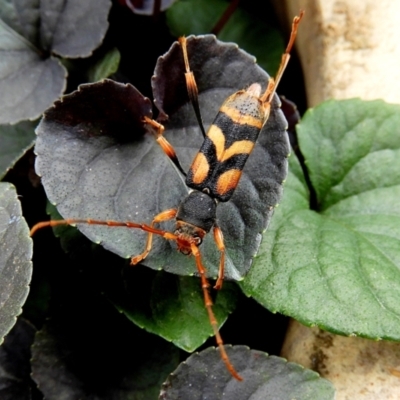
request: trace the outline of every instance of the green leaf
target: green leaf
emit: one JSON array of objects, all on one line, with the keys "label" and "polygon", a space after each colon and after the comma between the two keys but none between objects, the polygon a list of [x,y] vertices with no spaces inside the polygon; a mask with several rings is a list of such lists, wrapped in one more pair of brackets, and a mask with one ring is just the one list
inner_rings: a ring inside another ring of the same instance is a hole
[{"label": "green leaf", "polygon": [[232,377],[226,369],[220,356],[218,349],[210,348],[191,356],[174,371],[163,385],[162,398],[167,400],[184,399],[198,400],[206,398],[210,400],[228,399],[233,400],[267,399],[326,400],[334,400],[334,388],[330,382],[320,377],[315,371],[308,370],[297,364],[288,362],[281,358],[250,349],[244,346],[227,347],[228,355],[232,363],[244,380],[240,382]]},{"label": "green leaf", "polygon": [[[232,42],[236,43],[242,48],[256,57],[259,65],[271,74],[275,74],[278,68],[284,48],[284,42],[279,32],[275,29],[266,25],[264,21],[260,20],[239,7],[229,19],[217,37],[223,41]],[[167,10],[167,22],[172,34],[177,37],[182,35],[197,34],[195,35],[210,33],[230,3],[224,0],[181,0]],[[196,15],[196,18],[187,18],[187,15]]]},{"label": "green leaf", "polygon": [[119,65],[121,56],[117,48],[114,48],[107,53],[106,53],[102,59],[101,59],[89,70],[88,75],[89,82],[95,82],[107,78],[118,70]]},{"label": "green leaf", "polygon": [[[141,279],[137,279],[136,271],[131,271],[130,278],[126,277],[125,289],[127,287],[131,295],[123,297],[114,293],[109,297],[112,302],[134,322],[141,327],[166,339],[186,351],[192,352],[207,340],[213,333],[205,306],[200,279],[191,277],[181,277],[163,272],[147,274],[142,274]],[[230,313],[235,309],[237,300],[237,286],[226,281],[222,289],[215,293],[215,299],[213,307],[213,311],[220,327],[225,321]]]},{"label": "green leaf", "polygon": [[372,190],[377,194],[381,188],[394,188],[400,181],[397,167],[399,163],[396,158],[400,148],[400,141],[395,133],[400,119],[400,107],[379,101],[364,102],[360,100],[355,99],[344,101],[333,101],[327,102],[315,109],[308,112],[304,120],[298,127],[300,146],[305,157],[310,176],[318,197],[318,206],[320,210],[325,212],[329,207],[336,206],[344,200],[363,195]]},{"label": "green leaf", "polygon": [[[176,37],[184,35],[186,36],[190,34],[197,35],[209,33],[218,21],[220,17],[224,12],[229,3],[223,0],[210,1],[208,0],[181,0],[168,9],[166,13],[167,19],[167,23],[172,34]],[[191,15],[194,12],[196,12],[196,18],[187,18],[187,15]]]},{"label": "green leaf", "polygon": [[1,144],[0,151],[0,179],[4,177],[8,170],[12,168],[17,161],[18,161],[33,144],[36,137],[34,130],[36,123],[32,122],[22,122],[16,125],[0,125],[0,140]]},{"label": "green leaf", "polygon": [[0,344],[4,337],[14,325],[16,321],[16,317],[22,312],[22,307],[28,294],[32,271],[32,265],[31,261],[32,253],[32,241],[29,236],[29,230],[27,225],[21,214],[21,207],[14,188],[11,184],[5,183],[0,183]]},{"label": "green leaf", "polygon": [[298,128],[300,146],[316,193],[319,212],[307,209],[307,192],[293,172],[289,174],[283,202],[277,210],[256,262],[243,285],[243,290],[271,310],[290,315],[306,325],[317,325],[330,331],[346,335],[355,334],[371,338],[383,338],[400,340],[400,201],[400,143],[396,134],[400,121],[400,107],[379,101],[346,100],[342,101],[329,101],[308,112]]}]

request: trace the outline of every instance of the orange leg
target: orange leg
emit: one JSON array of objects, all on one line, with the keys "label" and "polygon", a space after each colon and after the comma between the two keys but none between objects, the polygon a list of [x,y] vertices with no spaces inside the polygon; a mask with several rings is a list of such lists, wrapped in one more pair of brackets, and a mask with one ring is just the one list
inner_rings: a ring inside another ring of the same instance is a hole
[{"label": "orange leg", "polygon": [[164,152],[171,160],[182,174],[186,177],[186,174],[181,166],[175,151],[173,147],[167,140],[163,135],[164,130],[165,130],[164,126],[153,120],[145,116],[143,122],[151,126],[157,142],[160,146]]},{"label": "orange leg", "polygon": [[181,46],[184,60],[185,68],[185,77],[188,94],[194,110],[199,125],[201,130],[204,138],[206,135],[201,116],[198,98],[198,90],[194,75],[190,68],[188,56],[187,51],[187,43],[185,37],[180,37],[179,42]]},{"label": "orange leg", "polygon": [[[147,256],[151,250],[152,246],[152,241],[154,232],[150,231],[148,231],[147,241],[146,242],[146,246],[144,252],[138,255],[131,258],[131,265],[135,265],[144,260]],[[154,228],[154,224],[169,220],[175,217],[178,210],[174,209],[170,209],[156,215],[153,220],[150,226],[153,230]]]},{"label": "orange leg", "polygon": [[224,347],[222,339],[218,328],[218,324],[212,309],[213,304],[210,296],[208,290],[209,285],[207,279],[205,275],[206,271],[202,263],[200,253],[198,247],[192,243],[191,245],[191,249],[196,261],[196,265],[201,279],[201,284],[203,292],[205,304],[208,314],[211,326],[212,326],[218,347],[220,351],[221,357],[226,366],[228,370],[235,379],[242,381],[243,379],[237,372],[231,363]]},{"label": "orange leg", "polygon": [[[96,225],[100,225],[112,227],[123,227],[140,229],[149,233],[145,250],[141,255],[131,258],[138,262],[146,257],[151,249],[152,239],[153,234],[159,235],[168,240],[178,241],[178,236],[166,231],[154,228],[154,224],[159,222],[166,221],[172,218],[176,215],[176,210],[172,209],[158,214],[153,220],[151,225],[142,224],[133,222],[104,221],[88,219],[75,219],[55,220],[38,223],[30,230],[30,236],[32,236],[40,229],[47,227],[53,227],[57,226],[81,224]],[[198,248],[194,243],[190,243],[191,251],[195,258],[196,264],[201,280],[201,284],[203,292],[205,305],[207,310],[210,322],[220,351],[221,357],[228,370],[237,380],[242,381],[241,377],[236,371],[231,363],[225,350],[221,336],[218,329],[218,324],[212,309],[212,301],[208,291],[209,284],[205,275],[206,271],[202,263],[200,253]]]},{"label": "orange leg", "polygon": [[220,290],[222,287],[224,277],[225,255],[225,249],[222,231],[221,230],[218,226],[214,226],[214,230],[213,231],[214,235],[214,239],[218,248],[220,252],[220,263],[218,277],[217,281],[214,287],[214,289]]},{"label": "orange leg", "polygon": [[[87,219],[67,219],[63,220],[54,220],[37,223],[37,224],[33,226],[30,232],[30,236],[32,236],[40,229],[47,227],[51,227],[67,225],[83,224],[94,225],[102,225],[112,227],[119,227],[136,228],[150,233],[159,235],[168,240],[172,240],[176,241],[178,238],[177,236],[169,232],[163,230],[157,229],[152,226],[147,225],[128,221],[126,222],[112,221],[110,220],[106,221]],[[167,210],[170,211],[175,211],[173,210]]]}]

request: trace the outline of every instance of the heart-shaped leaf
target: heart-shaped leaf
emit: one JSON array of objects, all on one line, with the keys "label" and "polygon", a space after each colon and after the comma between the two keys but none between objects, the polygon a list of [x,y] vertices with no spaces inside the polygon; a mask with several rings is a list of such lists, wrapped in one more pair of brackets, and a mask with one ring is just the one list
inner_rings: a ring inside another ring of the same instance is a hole
[{"label": "heart-shaped leaf", "polygon": [[29,236],[29,230],[27,225],[21,214],[21,207],[14,188],[11,184],[5,183],[0,183],[0,343],[16,322],[16,318],[22,311],[22,307],[28,294],[32,271],[32,265],[31,261],[32,253],[32,241]]},{"label": "heart-shaped leaf", "polygon": [[[67,96],[47,113],[37,130],[38,136],[36,151],[38,156],[36,168],[43,181],[48,197],[64,218],[86,218],[106,220],[131,221],[150,223],[154,216],[166,209],[176,208],[188,193],[188,189],[154,139],[148,135],[142,136],[143,117],[151,115],[150,105],[146,99],[136,100],[144,105],[138,107],[125,95],[135,90],[131,87],[106,81],[98,84],[82,86],[79,91]],[[275,98],[270,118],[260,134],[257,144],[245,167],[239,184],[231,200],[218,206],[217,219],[222,230],[227,251],[226,274],[227,279],[241,279],[248,270],[257,251],[264,230],[282,193],[282,183],[286,176],[289,148],[285,120]],[[190,63],[198,84],[200,106],[206,128],[210,125],[224,99],[238,90],[258,81],[265,88],[269,76],[254,63],[254,59],[232,44],[222,44],[213,35],[187,38]],[[156,104],[162,112],[163,119],[170,114],[166,127],[165,136],[175,148],[182,166],[187,170],[203,140],[187,95],[181,50],[176,42],[167,54],[159,59],[153,79],[153,88]],[[79,227],[91,240],[124,257],[128,257],[142,253],[147,235],[140,230],[83,225]],[[176,245],[155,236],[152,250],[144,262],[147,266],[183,275],[192,275],[196,270],[194,261],[176,251]],[[202,245],[202,258],[210,276],[216,277],[219,263],[219,253],[212,238],[209,234]],[[162,225],[169,231],[174,231],[172,222]]]},{"label": "heart-shaped leaf", "polygon": [[12,1],[0,0],[0,49],[1,53],[0,76],[0,124],[13,123],[26,119],[35,119],[62,94],[66,85],[65,79],[67,74],[65,69],[55,57],[50,55],[58,54],[63,57],[88,57],[102,41],[108,27],[107,18],[111,4],[110,0],[88,0],[83,2],[78,0],[60,1],[38,1],[33,3],[28,0]]},{"label": "heart-shaped leaf", "polygon": [[297,364],[288,362],[281,358],[250,349],[244,346],[234,346],[226,349],[232,363],[242,377],[244,381],[238,382],[226,371],[218,351],[212,347],[192,355],[173,372],[164,384],[159,398],[164,400],[187,399],[195,400],[200,399],[218,400],[222,399],[237,400],[255,400],[270,399],[289,400],[293,399],[300,400],[323,400],[334,399],[334,388],[330,382],[320,377],[314,371],[308,370]]},{"label": "heart-shaped leaf", "polygon": [[317,325],[325,329],[342,334],[356,334],[372,338],[384,338],[400,340],[400,201],[400,143],[396,134],[400,121],[400,107],[379,101],[346,100],[327,102],[308,112],[298,128],[300,146],[317,196],[318,211],[308,210],[308,191],[295,174],[290,174],[287,183],[284,200],[278,209],[256,263],[243,284],[243,290],[268,308],[291,316],[308,325]]},{"label": "heart-shaped leaf", "polygon": [[[0,124],[15,123],[25,119],[35,119],[59,97],[63,93],[65,86],[66,70],[53,56],[43,60],[40,56],[39,52],[35,52],[30,45],[26,43],[26,40],[8,27],[0,19],[0,49],[2,56],[2,61],[0,69],[0,90],[3,95],[0,98]],[[43,82],[45,77],[45,86],[38,85],[38,82]]]},{"label": "heart-shaped leaf", "polygon": [[28,149],[32,147],[36,137],[34,131],[35,127],[37,123],[25,121],[15,125],[0,125],[0,179],[4,177],[8,170],[13,167],[18,160]]}]

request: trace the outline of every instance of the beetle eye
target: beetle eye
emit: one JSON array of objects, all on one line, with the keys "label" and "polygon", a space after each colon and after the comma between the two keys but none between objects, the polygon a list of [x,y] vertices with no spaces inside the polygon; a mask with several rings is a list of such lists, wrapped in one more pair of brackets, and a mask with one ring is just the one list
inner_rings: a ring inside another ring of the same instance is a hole
[{"label": "beetle eye", "polygon": [[198,236],[194,236],[193,238],[195,242],[195,243],[198,247],[202,242],[202,238],[201,238]]}]

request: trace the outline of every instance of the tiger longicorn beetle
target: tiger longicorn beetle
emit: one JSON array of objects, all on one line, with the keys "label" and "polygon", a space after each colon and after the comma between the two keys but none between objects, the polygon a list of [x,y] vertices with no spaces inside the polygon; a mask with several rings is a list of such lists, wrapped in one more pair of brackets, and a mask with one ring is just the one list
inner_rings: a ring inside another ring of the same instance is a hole
[{"label": "tiger longicorn beetle", "polygon": [[[224,277],[225,248],[222,230],[218,226],[216,212],[218,204],[230,200],[240,180],[244,166],[255,145],[261,130],[269,118],[272,100],[283,73],[288,63],[299,25],[304,13],[302,10],[293,20],[290,38],[275,78],[270,79],[263,94],[259,83],[253,83],[247,88],[230,95],[223,103],[214,121],[206,133],[203,126],[199,106],[197,85],[190,67],[185,37],[179,39],[185,66],[185,76],[187,91],[204,138],[203,142],[186,175],[173,147],[163,135],[164,126],[149,117],[144,117],[142,123],[153,133],[162,149],[185,178],[185,182],[190,193],[182,200],[177,209],[168,209],[156,215],[150,225],[128,221],[122,222],[108,220],[76,219],[55,220],[38,223],[31,230],[31,235],[43,227],[78,224],[101,225],[112,227],[123,227],[139,229],[148,233],[145,248],[142,253],[131,258],[131,264],[135,265],[146,259],[152,248],[153,235],[158,235],[167,240],[175,241],[178,249],[182,254],[194,256],[203,292],[205,305],[223,361],[234,378],[243,380],[231,363],[225,350],[216,319],[212,309],[212,302],[209,292],[209,286],[199,249],[205,235],[213,229],[214,240],[220,253],[219,271],[215,289],[221,289]],[[157,229],[154,225],[176,218],[176,228],[174,232]]]}]

